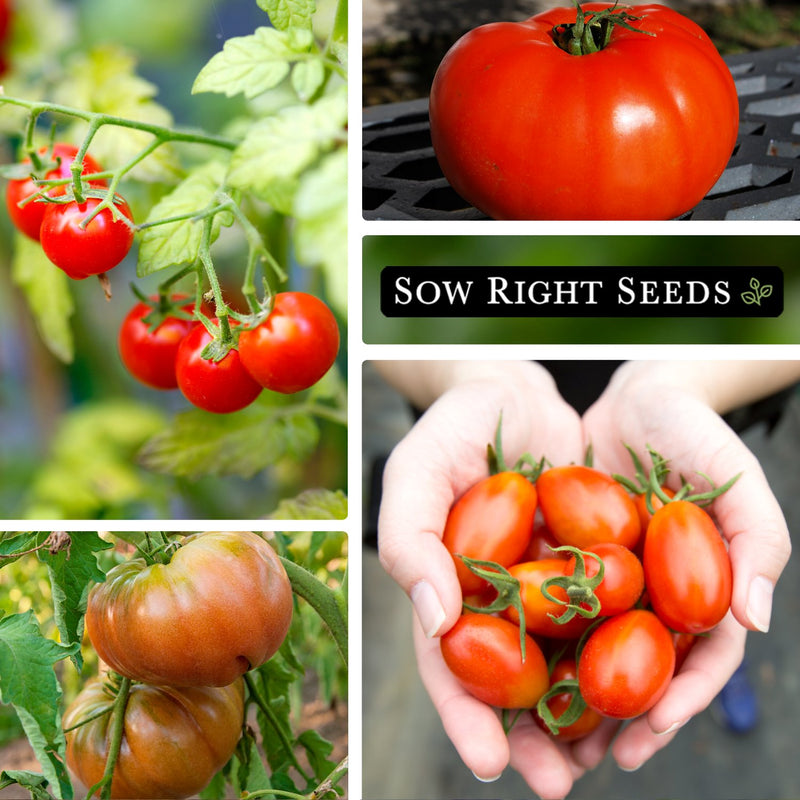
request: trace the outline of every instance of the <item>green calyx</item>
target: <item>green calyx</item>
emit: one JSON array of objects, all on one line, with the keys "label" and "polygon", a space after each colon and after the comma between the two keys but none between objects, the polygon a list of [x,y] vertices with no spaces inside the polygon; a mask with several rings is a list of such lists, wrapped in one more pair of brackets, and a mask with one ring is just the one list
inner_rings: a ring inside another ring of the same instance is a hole
[{"label": "green calyx", "polygon": [[[551,549],[555,552],[569,552],[575,559],[575,567],[572,575],[555,576],[544,581],[541,586],[541,592],[546,599],[565,607],[559,615],[549,615],[556,624],[565,624],[577,616],[589,619],[596,618],[602,609],[594,591],[602,582],[604,575],[604,562],[595,554],[566,545]],[[598,571],[592,578],[587,575],[585,557],[593,558],[598,564]],[[553,586],[559,586],[566,594],[566,599],[557,598],[549,589]]]},{"label": "green calyx", "polygon": [[613,31],[616,26],[654,37],[655,34],[634,27],[629,23],[641,19],[630,14],[616,4],[601,11],[584,12],[578,0],[573,0],[576,10],[576,23],[561,24],[553,28],[552,36],[556,45],[569,54],[579,56],[599,52],[609,44]]}]

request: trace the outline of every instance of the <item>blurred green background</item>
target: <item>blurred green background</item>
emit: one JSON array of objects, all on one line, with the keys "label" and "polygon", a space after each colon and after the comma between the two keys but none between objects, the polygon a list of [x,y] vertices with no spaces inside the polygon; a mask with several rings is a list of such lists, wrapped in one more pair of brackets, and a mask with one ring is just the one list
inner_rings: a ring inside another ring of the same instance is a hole
[{"label": "blurred green background", "polygon": [[[577,236],[403,236],[365,237],[363,241],[364,341],[369,344],[620,344],[792,344],[800,342],[800,267],[796,266],[800,239],[788,236],[605,236],[585,235]],[[780,266],[784,272],[785,312],[775,319],[709,318],[611,318],[607,319],[533,318],[506,319],[496,318],[385,318],[380,311],[380,271],[387,266],[438,266],[677,266],[710,265],[727,267]]]},{"label": "blurred green background", "polygon": [[[118,357],[116,338],[120,323],[135,301],[130,284],[151,295],[164,275],[136,280],[135,251],[109,275],[114,298],[107,303],[96,280],[69,283],[75,310],[70,323],[75,342],[74,362],[64,365],[45,348],[26,301],[12,281],[13,232],[6,211],[0,212],[0,518],[101,519],[261,518],[273,512],[279,502],[309,489],[346,487],[346,428],[341,424],[321,421],[320,445],[304,463],[288,457],[251,479],[228,477],[177,478],[143,469],[136,458],[143,444],[189,406],[178,391],[159,392],[140,385],[124,369]],[[59,86],[61,102],[77,105],[81,100],[68,87],[80,87],[80,71],[90,49],[115,47],[136,64],[136,76],[151,86],[155,101],[169,110],[177,126],[199,128],[218,134],[244,109],[243,100],[210,93],[191,95],[192,85],[199,71],[229,38],[248,35],[270,20],[255,0],[12,0],[14,16],[1,82],[7,95],[53,100],[52,86]],[[246,252],[245,240],[236,229],[228,229],[214,246],[214,258],[225,292],[234,299],[242,281]],[[0,164],[15,162],[25,119],[11,107],[0,107]],[[317,293],[327,299],[320,270],[299,268],[287,246],[281,253],[286,256],[291,288]],[[138,219],[152,206],[154,189],[150,183],[130,182],[122,189]],[[205,156],[205,149],[185,149],[185,157]],[[345,309],[337,308],[345,343]],[[338,375],[347,374],[343,346]],[[320,15],[332,3],[320,0]]]}]

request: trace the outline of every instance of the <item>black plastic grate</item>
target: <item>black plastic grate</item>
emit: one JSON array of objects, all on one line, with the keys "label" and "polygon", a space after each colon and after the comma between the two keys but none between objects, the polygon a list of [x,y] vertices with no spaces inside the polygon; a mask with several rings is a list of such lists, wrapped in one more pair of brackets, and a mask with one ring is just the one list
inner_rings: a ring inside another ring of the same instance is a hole
[{"label": "black plastic grate", "polygon": [[[740,102],[739,140],[726,170],[704,200],[681,218],[703,220],[800,220],[800,46],[730,56],[725,59],[734,77]],[[440,170],[431,146],[427,99],[366,108],[363,115],[363,214],[365,219],[397,220],[401,219],[460,220],[487,219],[484,214],[468,204],[451,188]]]}]

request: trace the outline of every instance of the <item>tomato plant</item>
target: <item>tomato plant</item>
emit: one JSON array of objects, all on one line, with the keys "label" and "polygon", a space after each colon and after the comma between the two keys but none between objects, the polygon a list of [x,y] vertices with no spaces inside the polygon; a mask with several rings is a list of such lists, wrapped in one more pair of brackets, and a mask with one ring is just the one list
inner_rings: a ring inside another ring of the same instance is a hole
[{"label": "tomato plant", "polygon": [[466,690],[481,701],[499,708],[532,708],[548,688],[547,666],[541,650],[530,636],[525,637],[526,656],[523,662],[517,625],[490,615],[468,613],[462,615],[453,627],[441,637],[441,652],[447,666]]},{"label": "tomato plant", "polygon": [[686,500],[673,500],[655,512],[648,527],[644,549],[643,564],[648,593],[653,608],[661,619],[675,631],[697,634],[710,630],[722,619],[730,606],[732,587],[732,570],[726,547],[712,519],[704,509]]},{"label": "tomato plant", "polygon": [[[112,208],[104,207],[94,216],[91,216],[103,202],[96,198],[87,198],[83,204],[75,200],[65,203],[49,203],[44,213],[40,233],[40,239],[44,252],[51,261],[73,279],[82,279],[107,272],[117,266],[127,255],[134,241],[134,230],[121,219],[115,218]],[[113,203],[118,213],[132,222],[132,214],[126,202],[119,197]]]},{"label": "tomato plant", "polygon": [[553,8],[522,22],[497,22],[481,26],[464,35],[445,56],[435,75],[430,94],[430,122],[434,150],[445,176],[458,194],[488,215],[500,219],[669,219],[683,214],[699,202],[718,179],[732,154],[738,131],[738,99],[732,75],[707,35],[687,17],[660,5],[636,5],[622,9],[607,3],[584,3],[580,8]]},{"label": "tomato plant", "polygon": [[[314,794],[322,799],[340,795],[346,770],[347,604],[347,536],[334,532],[273,533],[268,536],[246,532],[207,532],[187,535],[161,532],[70,532],[0,534],[0,586],[17,586],[19,599],[5,604],[0,626],[0,683],[5,711],[15,710],[42,770],[5,768],[0,775],[0,789],[19,783],[35,799],[84,797],[177,798],[201,793],[206,797],[249,796],[279,785],[290,800]],[[99,661],[100,646],[111,632],[127,657],[138,647],[134,609],[123,602],[138,603],[162,637],[137,654],[152,667],[159,660],[167,672],[156,683],[134,681]],[[193,678],[225,680],[224,686],[168,684],[181,660]],[[103,604],[103,625],[90,624],[99,597],[114,588],[117,598]],[[265,596],[277,583],[288,588],[289,625],[280,587],[269,606]],[[16,565],[39,564],[34,579],[21,581]],[[321,702],[334,725],[318,722]],[[258,664],[266,646],[277,649],[266,662]],[[209,665],[214,652],[220,657],[219,670]],[[320,687],[309,703],[309,687]],[[226,641],[231,651],[221,655]],[[29,606],[35,602],[39,619]]]},{"label": "tomato plant", "polygon": [[[164,390],[177,388],[176,363],[178,347],[195,324],[191,317],[193,305],[182,305],[183,316],[175,316],[169,313],[158,314],[158,304],[151,305],[142,301],[133,306],[124,319],[118,333],[118,346],[121,359],[127,370],[139,381],[150,387]],[[149,315],[156,317],[155,322],[148,324]]]},{"label": "tomato plant", "polygon": [[485,581],[471,572],[458,556],[495,562],[508,567],[519,559],[530,541],[537,504],[537,491],[529,480],[519,473],[506,470],[482,479],[456,501],[449,513],[443,533],[443,543],[453,556],[460,583],[465,594],[479,592],[486,587]]},{"label": "tomato plant", "polygon": [[86,629],[100,657],[119,674],[139,681],[176,686],[223,686],[272,657],[287,635],[292,615],[292,597],[288,577],[273,549],[261,537],[249,532],[209,532],[188,539],[167,564],[148,564],[142,559],[132,559],[112,569],[90,595],[86,615]]},{"label": "tomato plant", "polygon": [[578,670],[578,679],[582,695],[588,706],[602,715],[619,719],[628,719],[646,712],[662,697],[673,675],[675,662],[675,651],[670,632],[654,613],[640,609],[633,609],[604,621],[589,637],[580,655]]},{"label": "tomato plant", "polygon": [[[116,798],[185,798],[204,788],[215,774],[228,762],[240,738],[244,717],[244,684],[240,678],[225,687],[174,688],[139,684],[131,686],[124,712],[123,731],[110,794]],[[111,714],[116,696],[110,681],[94,678],[89,681],[64,714],[63,723],[66,730],[90,718],[85,724],[66,734],[68,766],[86,787],[96,786],[103,777],[112,737],[110,728]]]},{"label": "tomato plant", "polygon": [[641,532],[639,518],[634,502],[624,489],[611,476],[590,467],[580,465],[557,466],[544,471],[536,482],[539,503],[545,522],[552,533],[561,544],[574,546],[584,550],[590,550],[597,544],[611,542],[623,545],[629,549],[635,547]]},{"label": "tomato plant", "polygon": [[178,387],[187,399],[198,408],[214,413],[229,413],[240,410],[251,404],[262,391],[262,386],[256,382],[242,364],[238,351],[232,348],[218,361],[213,360],[213,354],[203,355],[213,341],[212,336],[203,325],[197,324],[180,343],[176,355],[175,370]]},{"label": "tomato plant", "polygon": [[275,296],[273,306],[266,319],[253,329],[242,331],[239,340],[239,352],[242,363],[255,380],[268,390],[289,394],[304,390],[318,382],[332,366],[339,349],[339,331],[335,317],[327,305],[315,296],[300,292],[283,292]]},{"label": "tomato plant", "polygon": [[[31,177],[8,181],[6,192],[6,204],[9,215],[15,227],[31,239],[39,241],[42,222],[49,203],[37,199],[40,189]],[[55,167],[48,169],[44,174],[45,180],[56,180],[69,179],[71,175],[71,167],[79,148],[65,143],[55,143],[52,148],[46,147],[41,148],[38,153],[39,157],[49,164],[55,163]],[[82,175],[102,172],[101,167],[88,153],[83,159]],[[54,198],[65,194],[67,188],[63,185],[55,185],[43,194],[48,197]],[[89,182],[89,186],[104,187],[108,184],[102,179],[96,179]],[[31,166],[31,158],[25,158],[22,163]]]}]

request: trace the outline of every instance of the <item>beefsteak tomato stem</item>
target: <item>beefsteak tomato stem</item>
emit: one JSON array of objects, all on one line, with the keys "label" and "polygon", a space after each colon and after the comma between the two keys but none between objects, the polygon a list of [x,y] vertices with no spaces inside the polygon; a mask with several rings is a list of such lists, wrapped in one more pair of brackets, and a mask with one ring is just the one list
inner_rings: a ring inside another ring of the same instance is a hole
[{"label": "beefsteak tomato stem", "polygon": [[[549,614],[550,618],[557,624],[566,624],[577,615],[590,619],[597,617],[601,609],[600,603],[594,592],[604,578],[604,561],[594,553],[581,550],[572,546],[565,545],[551,549],[555,552],[567,552],[573,555],[576,563],[573,574],[556,576],[546,579],[541,586],[541,591],[545,598],[565,607],[560,615]],[[587,576],[585,559],[588,555],[598,562],[598,573],[591,578]],[[566,600],[554,596],[550,591],[551,586],[560,586],[568,596]]]},{"label": "beefsteak tomato stem", "polygon": [[307,783],[310,780],[300,764],[294,752],[294,746],[292,741],[286,732],[269,704],[262,696],[251,674],[248,672],[243,676],[251,697],[261,711],[267,719],[275,731],[283,746],[288,759],[292,765],[299,773]]},{"label": "beefsteak tomato stem", "polygon": [[103,775],[100,781],[88,790],[87,800],[100,790],[100,800],[109,800],[111,796],[113,776],[117,759],[119,755],[124,729],[124,718],[131,685],[131,679],[123,677],[120,683],[119,689],[111,711],[112,716],[109,743],[109,750]]},{"label": "beefsteak tomato stem", "polygon": [[519,580],[512,576],[506,568],[495,562],[473,559],[457,553],[458,556],[472,573],[488,582],[497,591],[497,596],[491,604],[479,607],[464,603],[464,608],[474,613],[493,614],[511,607],[515,608],[519,616],[520,647],[523,663],[526,658],[526,647],[525,638],[526,632],[524,608],[521,597],[521,588]]},{"label": "beefsteak tomato stem", "polygon": [[285,568],[294,592],[308,602],[327,626],[346,665],[348,657],[348,629],[346,596],[347,576],[340,590],[333,589],[322,582],[306,569],[282,556],[281,561]]},{"label": "beefsteak tomato stem", "polygon": [[616,4],[612,7],[600,11],[584,12],[578,0],[573,0],[576,10],[576,23],[563,23],[553,28],[551,33],[553,40],[558,47],[571,55],[582,56],[599,52],[609,44],[614,28],[617,26],[646,35],[655,36],[652,32],[633,27],[630,23],[642,19],[630,14]]},{"label": "beefsteak tomato stem", "polygon": [[[537,706],[537,712],[548,729],[553,735],[557,735],[561,728],[565,728],[574,723],[578,720],[586,708],[586,704],[580,692],[579,685],[577,679],[565,679],[554,684],[539,700]],[[557,696],[568,692],[571,696],[569,704],[559,717],[554,716],[548,705],[549,700]]]}]

